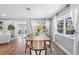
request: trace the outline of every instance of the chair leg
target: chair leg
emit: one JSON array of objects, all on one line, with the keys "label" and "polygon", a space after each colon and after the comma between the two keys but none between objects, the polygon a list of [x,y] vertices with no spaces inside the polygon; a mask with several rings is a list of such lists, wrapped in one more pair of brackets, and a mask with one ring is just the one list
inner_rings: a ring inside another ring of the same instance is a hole
[{"label": "chair leg", "polygon": [[27,50],[27,45],[25,48],[25,55]]},{"label": "chair leg", "polygon": [[41,49],[39,52],[39,55],[41,55]]},{"label": "chair leg", "polygon": [[45,55],[47,55],[47,48],[45,51]]},{"label": "chair leg", "polygon": [[27,46],[28,41],[26,43],[25,52],[26,54]]},{"label": "chair leg", "polygon": [[37,56],[37,51],[35,51],[35,52]]},{"label": "chair leg", "polygon": [[31,54],[31,48],[30,50],[30,56]]},{"label": "chair leg", "polygon": [[50,52],[52,52],[52,49],[50,44]]}]

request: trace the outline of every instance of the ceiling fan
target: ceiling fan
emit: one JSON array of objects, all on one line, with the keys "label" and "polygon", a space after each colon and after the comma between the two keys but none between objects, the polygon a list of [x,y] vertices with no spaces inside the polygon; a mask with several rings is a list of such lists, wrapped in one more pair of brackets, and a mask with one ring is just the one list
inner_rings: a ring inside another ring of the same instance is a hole
[{"label": "ceiling fan", "polygon": [[27,10],[31,11],[31,9],[29,8],[24,8]]}]

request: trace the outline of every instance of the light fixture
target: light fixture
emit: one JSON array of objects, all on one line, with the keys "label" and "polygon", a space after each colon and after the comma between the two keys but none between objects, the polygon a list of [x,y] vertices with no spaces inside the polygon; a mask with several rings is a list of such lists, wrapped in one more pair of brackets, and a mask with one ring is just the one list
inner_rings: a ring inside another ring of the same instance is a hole
[{"label": "light fixture", "polygon": [[1,15],[4,17],[7,15],[4,13]]},{"label": "light fixture", "polygon": [[25,10],[31,11],[31,9],[29,8],[25,8]]}]

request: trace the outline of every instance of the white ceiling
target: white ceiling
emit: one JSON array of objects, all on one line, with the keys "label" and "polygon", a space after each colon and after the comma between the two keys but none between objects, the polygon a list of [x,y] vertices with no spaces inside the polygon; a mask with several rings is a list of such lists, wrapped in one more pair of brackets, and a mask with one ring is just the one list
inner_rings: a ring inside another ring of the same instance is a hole
[{"label": "white ceiling", "polygon": [[[0,4],[0,18],[24,18],[28,17],[35,18],[48,17],[52,16],[62,5],[63,4]],[[26,10],[26,8],[30,8],[32,10],[30,11]],[[2,16],[3,14],[4,16]],[[5,15],[6,15],[7,16],[5,16]]]}]

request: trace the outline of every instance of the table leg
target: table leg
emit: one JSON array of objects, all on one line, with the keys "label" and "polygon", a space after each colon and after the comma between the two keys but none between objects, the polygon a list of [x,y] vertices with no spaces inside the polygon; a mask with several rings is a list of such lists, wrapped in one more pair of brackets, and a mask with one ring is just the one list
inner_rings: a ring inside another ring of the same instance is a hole
[{"label": "table leg", "polygon": [[50,52],[52,52],[51,41],[52,40],[49,41],[50,45]]},{"label": "table leg", "polygon": [[28,41],[26,41],[25,53],[26,53]]}]

